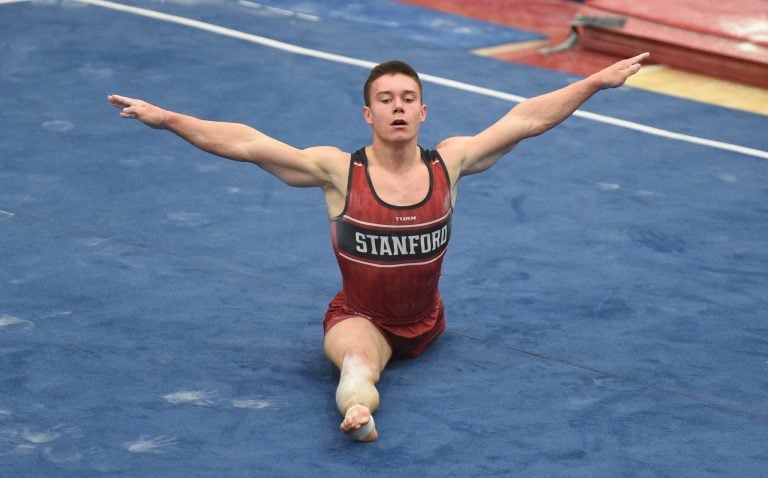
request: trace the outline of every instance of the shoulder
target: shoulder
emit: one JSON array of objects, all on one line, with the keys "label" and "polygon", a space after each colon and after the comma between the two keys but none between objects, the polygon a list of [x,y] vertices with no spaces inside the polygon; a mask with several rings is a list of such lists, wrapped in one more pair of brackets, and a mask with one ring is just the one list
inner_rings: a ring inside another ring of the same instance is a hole
[{"label": "shoulder", "polygon": [[445,139],[439,143],[435,149],[439,154],[443,161],[449,173],[452,183],[455,183],[460,178],[462,171],[462,166],[467,155],[467,152],[471,146],[471,141],[472,137],[466,136],[453,136]]},{"label": "shoulder", "polygon": [[349,172],[351,160],[351,154],[333,146],[317,146],[307,148],[302,151],[306,158],[323,171],[326,181],[322,188],[324,193],[327,209],[330,217],[336,217],[343,211],[345,203]]},{"label": "shoulder", "polygon": [[520,139],[509,143],[503,147],[499,146],[501,143],[498,130],[491,127],[474,136],[462,136],[449,138],[440,143],[438,148],[452,174],[457,180],[461,177],[482,172],[493,166],[499,159],[513,148]]},{"label": "shoulder", "polygon": [[317,160],[324,161],[338,161],[342,159],[349,159],[350,153],[343,151],[337,147],[331,146],[313,146],[303,150],[304,154]]},{"label": "shoulder", "polygon": [[345,152],[338,148],[333,146],[314,146],[302,150],[302,154],[305,156],[306,160],[311,162],[323,170],[330,173],[346,167],[350,159],[350,153]]}]

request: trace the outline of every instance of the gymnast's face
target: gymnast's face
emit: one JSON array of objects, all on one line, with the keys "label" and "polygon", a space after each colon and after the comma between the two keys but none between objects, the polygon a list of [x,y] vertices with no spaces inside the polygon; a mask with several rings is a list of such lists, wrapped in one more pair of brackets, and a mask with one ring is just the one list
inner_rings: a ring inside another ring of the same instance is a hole
[{"label": "gymnast's face", "polygon": [[366,122],[371,125],[375,136],[390,141],[405,141],[415,138],[418,134],[420,125],[425,121],[427,108],[422,102],[421,92],[415,80],[404,74],[389,74],[380,77],[371,84],[370,93],[370,106],[365,106],[363,110]]}]

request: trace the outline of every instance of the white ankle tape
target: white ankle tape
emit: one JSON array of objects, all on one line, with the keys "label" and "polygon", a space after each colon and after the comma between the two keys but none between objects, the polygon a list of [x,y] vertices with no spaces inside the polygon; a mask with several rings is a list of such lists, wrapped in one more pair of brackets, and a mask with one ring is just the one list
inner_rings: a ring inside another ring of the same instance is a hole
[{"label": "white ankle tape", "polygon": [[375,424],[373,416],[371,416],[369,421],[364,425],[350,434],[350,438],[359,441],[365,438],[374,430]]}]

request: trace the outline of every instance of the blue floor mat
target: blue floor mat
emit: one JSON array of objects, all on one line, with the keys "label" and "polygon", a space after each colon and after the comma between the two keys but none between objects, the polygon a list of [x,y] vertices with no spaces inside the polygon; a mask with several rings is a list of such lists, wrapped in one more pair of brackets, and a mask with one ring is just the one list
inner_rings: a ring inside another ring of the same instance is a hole
[{"label": "blue floor mat", "polygon": [[[766,398],[768,251],[768,162],[751,156],[574,117],[545,135],[525,141],[488,173],[463,179],[442,284],[449,330],[422,358],[393,363],[381,381],[380,442],[353,446],[339,432],[333,397],[337,375],[322,353],[322,313],[340,284],[328,237],[326,215],[320,191],[288,188],[257,168],[231,163],[198,152],[177,138],[119,118],[104,97],[115,91],[204,117],[245,122],[298,147],[329,143],[351,151],[371,140],[360,114],[365,68],[290,53],[196,29],[75,2],[35,3],[0,4],[0,120],[8,132],[0,140],[0,476],[391,476],[523,475],[528,476],[758,476],[768,471]],[[528,97],[574,80],[567,75],[475,57],[461,49],[424,40],[391,41],[403,35],[349,17],[342,2],[327,3],[318,21],[262,12],[235,2],[134,2],[140,6],[369,61],[400,56],[430,74]],[[764,151],[763,117],[624,88],[596,95],[585,110]],[[429,116],[421,137],[428,148],[447,136],[478,132],[513,106],[509,101],[426,82]],[[381,11],[400,6],[381,1]]]}]

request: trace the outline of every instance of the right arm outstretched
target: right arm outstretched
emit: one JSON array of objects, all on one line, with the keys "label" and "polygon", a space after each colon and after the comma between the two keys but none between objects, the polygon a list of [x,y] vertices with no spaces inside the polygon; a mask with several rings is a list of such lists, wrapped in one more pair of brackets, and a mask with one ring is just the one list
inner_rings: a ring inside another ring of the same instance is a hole
[{"label": "right arm outstretched", "polygon": [[109,95],[108,99],[112,105],[120,110],[120,116],[124,118],[136,119],[155,129],[163,129],[173,132],[196,147],[209,153],[233,160],[253,163],[270,172],[289,185],[302,187],[309,186],[325,187],[334,184],[334,159],[344,154],[340,150],[330,147],[317,147],[301,150],[281,142],[247,125],[236,123],[209,121],[163,109],[141,100],[117,95]]}]

